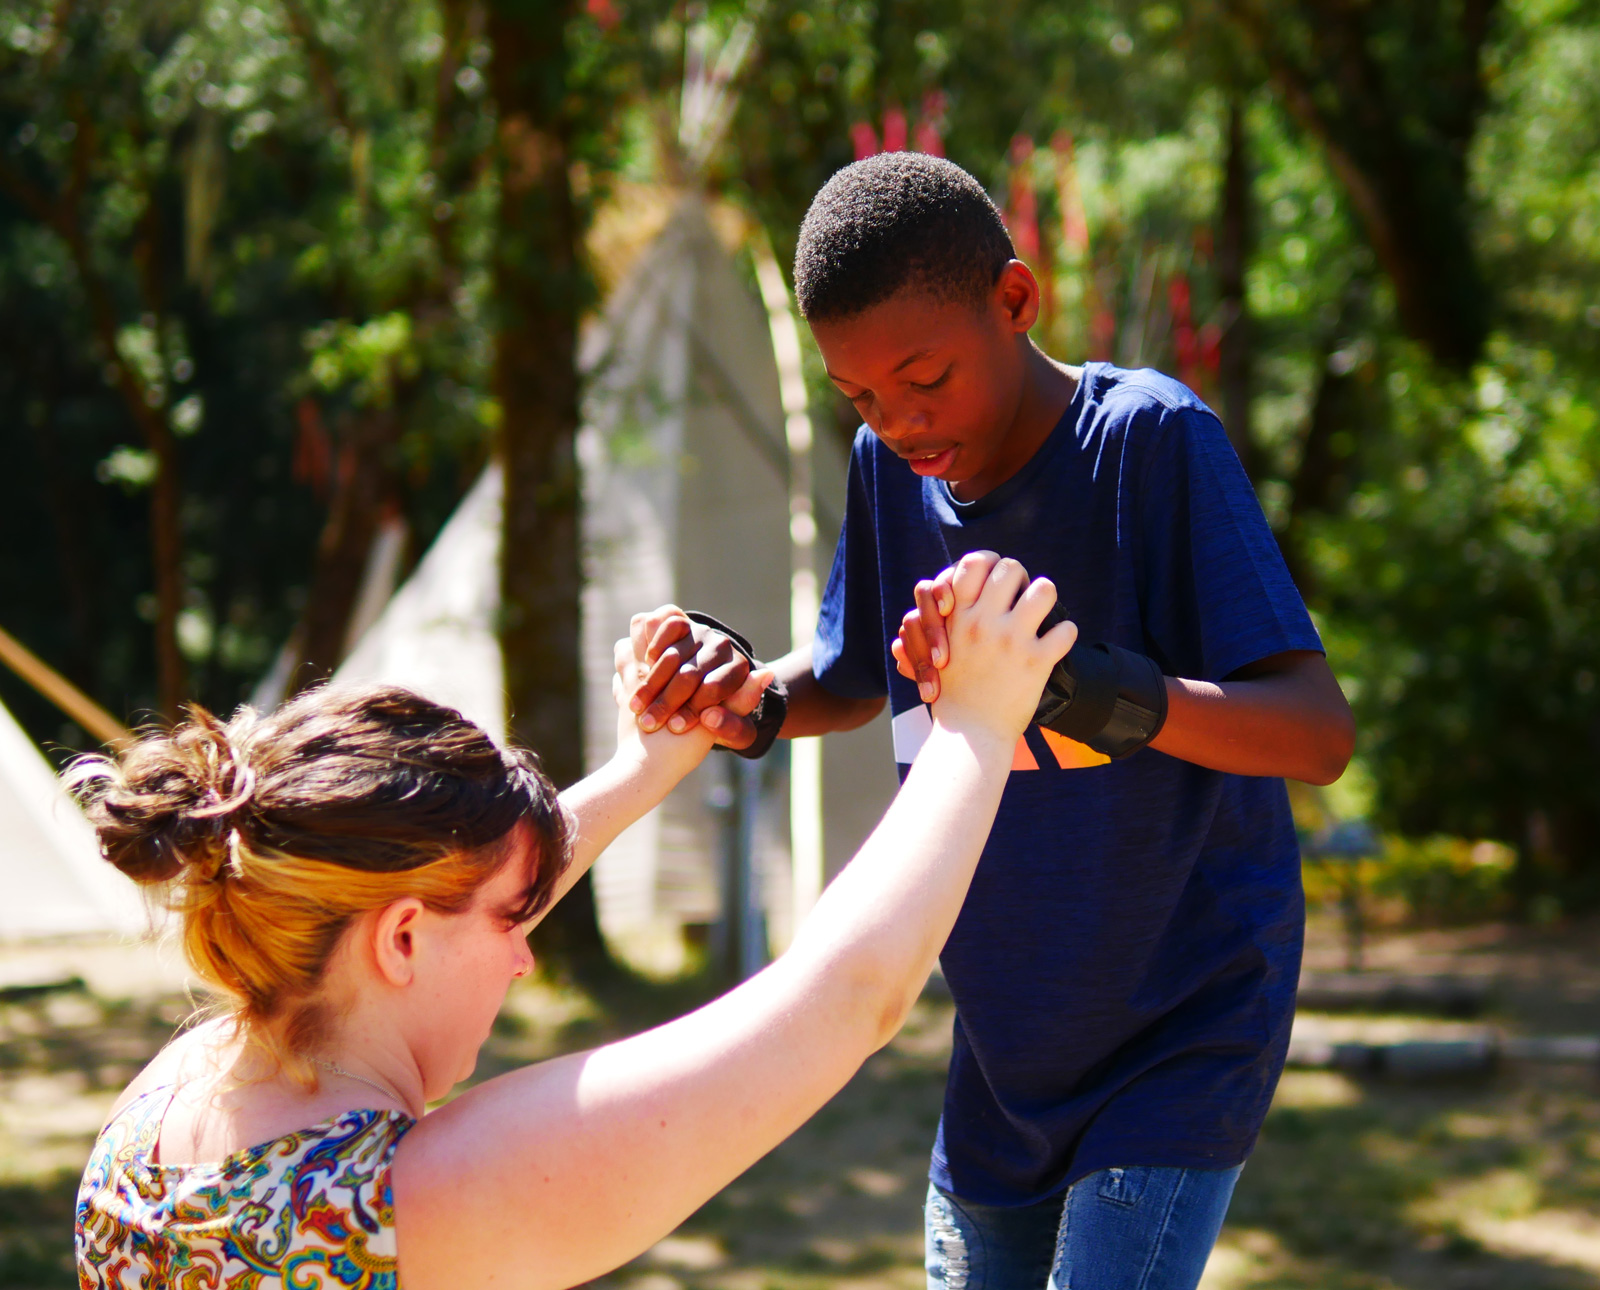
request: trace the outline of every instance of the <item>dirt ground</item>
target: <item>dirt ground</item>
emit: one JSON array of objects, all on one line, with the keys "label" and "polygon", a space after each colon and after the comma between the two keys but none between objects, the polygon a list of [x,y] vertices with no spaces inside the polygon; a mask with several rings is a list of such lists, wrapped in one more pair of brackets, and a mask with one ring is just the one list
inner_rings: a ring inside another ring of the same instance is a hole
[{"label": "dirt ground", "polygon": [[[1288,1071],[1206,1276],[1206,1290],[1600,1290],[1600,1105],[1594,1068],[1516,1064],[1473,1079],[1422,1083],[1313,1070]],[[808,1125],[643,1257],[599,1283],[613,1290],[888,1290],[921,1286],[920,1204],[949,1045],[951,1007],[931,992],[904,1033]],[[77,948],[0,954],[0,985],[76,972],[86,986],[0,1004],[0,1289],[65,1290],[74,1284],[70,1255],[71,1201],[88,1146],[114,1094],[189,1010],[182,971],[167,952]],[[1600,1033],[1600,921],[1551,930],[1500,927],[1380,936],[1368,948],[1369,967],[1481,977],[1494,983],[1489,1021],[1515,1031]],[[623,981],[591,993],[528,982],[513,991],[477,1076],[626,1033],[690,1007],[701,994],[694,983],[661,987]],[[1334,969],[1342,962],[1334,927],[1317,922],[1308,949],[1308,966]],[[1415,1019],[1346,1017],[1339,1024],[1395,1031]]]}]

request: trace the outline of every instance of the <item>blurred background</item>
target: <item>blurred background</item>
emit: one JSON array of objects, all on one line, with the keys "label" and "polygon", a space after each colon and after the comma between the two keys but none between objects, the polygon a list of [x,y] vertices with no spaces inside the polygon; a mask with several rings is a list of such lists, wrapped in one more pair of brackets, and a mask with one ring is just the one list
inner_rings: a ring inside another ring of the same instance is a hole
[{"label": "blurred background", "polygon": [[[1213,1286],[1600,1286],[1600,942],[1600,415],[1600,7],[1585,0],[1079,0],[755,0],[745,4],[623,0],[0,0],[0,875],[0,1286],[70,1286],[70,1198],[89,1142],[113,1094],[187,1011],[187,977],[169,949],[123,943],[143,917],[102,872],[44,770],[189,703],[267,705],[332,673],[428,687],[535,749],[561,783],[605,753],[610,643],[633,612],[673,598],[729,617],[769,656],[805,638],[836,535],[853,413],[829,386],[787,299],[787,268],[808,199],[839,165],[883,149],[946,154],[987,185],[1046,292],[1035,340],[1056,358],[1155,366],[1191,384],[1222,416],[1359,715],[1358,761],[1332,790],[1295,792],[1313,920],[1292,1066],[1208,1277]],[[623,843],[538,934],[546,975],[515,991],[479,1075],[672,1016],[775,951],[894,790],[885,730],[876,727],[737,769],[715,762]],[[801,1135],[615,1282],[643,1289],[920,1285],[920,1196],[951,1021],[935,982],[912,1028]]]}]

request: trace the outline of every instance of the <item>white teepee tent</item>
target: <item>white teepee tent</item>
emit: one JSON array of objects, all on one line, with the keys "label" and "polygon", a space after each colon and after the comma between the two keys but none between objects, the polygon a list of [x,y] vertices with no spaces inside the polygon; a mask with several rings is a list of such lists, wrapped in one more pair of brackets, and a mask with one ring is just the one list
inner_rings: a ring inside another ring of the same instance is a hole
[{"label": "white teepee tent", "polygon": [[103,859],[88,823],[61,787],[48,763],[9,712],[0,704],[0,858],[0,884],[6,895],[0,903],[0,943],[90,935],[136,935],[148,929],[148,918],[136,887]]},{"label": "white teepee tent", "polygon": [[[745,632],[763,658],[785,653],[789,645],[789,519],[783,413],[766,314],[713,229],[702,199],[684,197],[666,227],[612,294],[603,318],[585,337],[581,361],[590,376],[579,450],[584,479],[586,584],[582,608],[587,760],[597,766],[615,747],[615,711],[610,686],[613,641],[626,634],[631,614],[669,601],[709,611]],[[506,726],[503,681],[495,636],[501,495],[498,471],[488,469],[414,572],[336,674],[336,681],[379,679],[409,686],[458,707],[498,735]],[[596,890],[603,922],[609,930],[711,920],[718,905],[713,866],[735,759],[715,755],[663,806],[619,839],[596,866]],[[832,744],[825,765],[826,850],[830,869],[846,860],[895,789],[886,733],[875,725]],[[753,849],[766,909],[782,929],[788,921],[788,836],[780,757],[765,767]],[[832,506],[843,493],[843,458],[836,448],[817,473]],[[825,511],[823,532],[837,528]]]}]

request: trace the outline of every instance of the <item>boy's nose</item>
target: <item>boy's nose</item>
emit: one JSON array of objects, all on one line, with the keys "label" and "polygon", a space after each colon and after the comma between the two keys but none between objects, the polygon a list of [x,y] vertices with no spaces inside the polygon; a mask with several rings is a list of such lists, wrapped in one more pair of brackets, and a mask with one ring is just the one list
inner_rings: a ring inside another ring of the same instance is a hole
[{"label": "boy's nose", "polygon": [[875,428],[877,433],[886,440],[896,441],[915,435],[927,429],[927,416],[919,411],[905,412],[889,407],[881,407],[879,424]]}]

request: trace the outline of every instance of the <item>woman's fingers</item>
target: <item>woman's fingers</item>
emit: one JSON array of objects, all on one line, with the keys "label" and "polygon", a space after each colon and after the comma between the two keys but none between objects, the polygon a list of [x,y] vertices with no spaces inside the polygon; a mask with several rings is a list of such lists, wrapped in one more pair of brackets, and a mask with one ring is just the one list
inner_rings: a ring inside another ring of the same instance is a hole
[{"label": "woman's fingers", "polygon": [[1015,602],[1014,611],[1022,622],[1036,633],[1056,603],[1057,596],[1054,585],[1049,579],[1041,577],[1030,582]]},{"label": "woman's fingers", "polygon": [[976,551],[963,556],[954,566],[951,582],[953,596],[952,613],[958,608],[975,604],[986,583],[991,571],[1001,558],[997,553],[989,551]]},{"label": "woman's fingers", "polygon": [[1047,655],[1054,661],[1058,661],[1069,653],[1075,644],[1078,637],[1078,629],[1075,623],[1066,620],[1055,625],[1039,640]]},{"label": "woman's fingers", "polygon": [[661,650],[690,632],[690,624],[680,607],[668,603],[654,610],[633,615],[630,621],[630,635],[639,658],[646,662],[654,662]]},{"label": "woman's fingers", "polygon": [[992,567],[978,598],[978,606],[993,613],[1005,613],[1010,611],[1027,583],[1027,571],[1017,560],[1001,557]]}]

